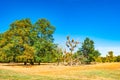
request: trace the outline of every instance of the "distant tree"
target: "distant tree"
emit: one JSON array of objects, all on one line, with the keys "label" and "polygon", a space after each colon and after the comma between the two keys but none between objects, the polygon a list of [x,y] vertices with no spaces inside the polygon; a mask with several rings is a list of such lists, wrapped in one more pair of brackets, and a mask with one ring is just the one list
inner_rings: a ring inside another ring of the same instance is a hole
[{"label": "distant tree", "polygon": [[110,62],[109,57],[110,56],[106,55],[105,60],[105,62]]},{"label": "distant tree", "polygon": [[106,54],[106,62],[114,62],[115,60],[114,54],[113,51],[109,51],[108,54],[107,56]]},{"label": "distant tree", "polygon": [[0,32],[0,40],[2,40],[3,36],[2,32],[1,34]]},{"label": "distant tree", "polygon": [[107,62],[106,61],[106,57],[101,57],[103,63]]},{"label": "distant tree", "polygon": [[114,58],[113,51],[110,51],[108,52],[109,56],[109,60],[110,62],[114,62]]},{"label": "distant tree", "polygon": [[120,56],[119,54],[116,58],[116,61],[119,62],[120,62]]},{"label": "distant tree", "polygon": [[101,53],[97,50],[94,50],[93,55],[92,61],[96,61],[98,58],[100,62],[100,58],[99,57]]},{"label": "distant tree", "polygon": [[100,57],[100,55],[99,51],[95,50],[94,45],[94,41],[89,39],[90,38],[86,38],[82,44],[82,46],[79,50],[79,52],[82,52],[82,55],[87,59],[84,59],[86,63],[91,63],[89,62],[95,61],[95,60],[99,55]]}]

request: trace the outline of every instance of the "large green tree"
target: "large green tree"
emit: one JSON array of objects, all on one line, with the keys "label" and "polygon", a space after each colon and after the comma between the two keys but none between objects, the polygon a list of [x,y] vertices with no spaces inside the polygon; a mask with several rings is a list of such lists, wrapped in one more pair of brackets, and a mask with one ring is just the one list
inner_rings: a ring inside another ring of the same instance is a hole
[{"label": "large green tree", "polygon": [[40,19],[34,24],[29,20],[31,19],[23,19],[21,20],[17,20],[13,22],[10,26],[10,29],[5,32],[0,34],[0,61],[17,62],[24,62],[24,64],[27,64],[27,62],[30,62],[30,64],[33,64],[35,61],[40,63],[42,59],[42,61],[52,61],[51,59],[55,57],[55,47],[56,47],[54,43],[53,44],[54,37],[53,39],[53,34],[55,30],[55,27],[51,25],[49,21],[45,19]]}]

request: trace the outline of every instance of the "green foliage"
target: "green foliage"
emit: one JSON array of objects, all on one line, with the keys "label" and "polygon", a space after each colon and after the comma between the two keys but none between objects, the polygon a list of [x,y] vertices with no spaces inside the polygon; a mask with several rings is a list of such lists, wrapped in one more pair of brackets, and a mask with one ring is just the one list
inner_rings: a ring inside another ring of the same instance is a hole
[{"label": "green foliage", "polygon": [[63,61],[63,53],[62,48],[61,48],[57,46],[55,50],[54,51],[56,58],[55,59],[55,63],[56,61],[58,66],[59,64],[59,63]]},{"label": "green foliage", "polygon": [[119,54],[118,56],[114,56],[114,55],[113,51],[109,51],[105,58],[105,62],[119,62]]},{"label": "green foliage", "polygon": [[43,59],[43,63],[45,60],[46,62],[51,61],[51,60],[55,54],[54,55],[55,45],[53,42],[54,39],[52,34],[54,33],[55,27],[51,25],[49,21],[45,19],[40,19],[34,24],[31,23],[30,19],[23,19],[21,20],[17,20],[12,23],[9,30],[1,34],[0,35],[0,61],[4,61],[17,62],[26,62],[24,63],[30,62],[30,64],[32,64],[36,61],[37,62],[41,62]]},{"label": "green foliage", "polygon": [[55,29],[55,27],[51,25],[49,21],[45,19],[39,19],[34,25],[32,30],[32,34],[30,35],[33,37],[31,37],[34,43],[33,44],[33,45],[36,49],[36,54],[35,58],[36,56],[36,61],[39,62],[51,62],[52,60],[52,58],[54,55],[53,51],[55,47],[55,44],[53,42],[54,38],[53,40],[53,35],[52,34],[54,33]]},{"label": "green foliage", "polygon": [[120,56],[119,54],[116,58],[116,61],[119,62],[120,62]]},{"label": "green foliage", "polygon": [[85,63],[89,63],[96,60],[97,57],[101,55],[100,54],[99,51],[95,50],[94,45],[94,41],[89,39],[90,38],[86,38],[82,44],[82,45],[81,49],[80,47],[78,51],[80,54],[81,55],[84,57],[84,61]]},{"label": "green foliage", "polygon": [[100,56],[96,58],[95,61],[99,63],[102,63],[102,58]]},{"label": "green foliage", "polygon": [[103,63],[107,62],[106,61],[106,57],[101,57]]}]

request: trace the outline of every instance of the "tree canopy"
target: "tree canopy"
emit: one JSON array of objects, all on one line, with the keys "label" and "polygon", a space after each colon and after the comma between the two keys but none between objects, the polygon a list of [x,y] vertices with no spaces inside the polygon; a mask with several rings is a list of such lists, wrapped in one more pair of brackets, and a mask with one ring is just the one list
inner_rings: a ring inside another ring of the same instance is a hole
[{"label": "tree canopy", "polygon": [[94,45],[94,41],[89,39],[88,37],[87,37],[82,44],[82,46],[83,47],[79,48],[78,53],[84,57],[86,62],[88,63],[94,61],[95,61],[95,60],[99,55],[100,57],[100,54],[98,50],[95,50]]},{"label": "tree canopy", "polygon": [[[41,60],[46,61],[45,57],[46,58],[47,56],[48,58],[48,54],[52,54],[52,56],[54,56],[53,51],[54,51],[56,46],[55,45],[53,42],[54,38],[53,39],[53,34],[55,30],[55,27],[51,25],[49,21],[45,19],[40,19],[34,24],[33,25],[31,21],[29,20],[31,19],[24,19],[20,20],[17,20],[13,22],[10,26],[10,29],[7,31],[1,34],[0,35],[0,52],[1,58],[0,56],[0,61],[5,61],[9,62],[11,61],[15,62],[19,62],[21,61],[25,63],[30,62],[32,65],[34,61],[42,62],[41,61]],[[49,58],[49,62],[50,60]],[[50,58],[50,56],[49,57]]]}]

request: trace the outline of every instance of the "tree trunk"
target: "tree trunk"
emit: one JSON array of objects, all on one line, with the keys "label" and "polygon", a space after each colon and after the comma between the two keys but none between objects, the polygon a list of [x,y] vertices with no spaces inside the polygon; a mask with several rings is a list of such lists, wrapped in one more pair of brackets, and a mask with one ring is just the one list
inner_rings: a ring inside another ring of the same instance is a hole
[{"label": "tree trunk", "polygon": [[13,62],[16,62],[15,57],[15,55],[13,55]]},{"label": "tree trunk", "polygon": [[34,63],[31,59],[30,61],[30,64],[33,65],[34,65]]},{"label": "tree trunk", "polygon": [[34,65],[34,62],[30,62],[31,65]]},{"label": "tree trunk", "polygon": [[70,66],[72,66],[72,56],[70,56]]},{"label": "tree trunk", "polygon": [[27,65],[27,62],[24,62],[24,65]]},{"label": "tree trunk", "polygon": [[60,61],[59,57],[57,60],[58,61],[57,65],[59,65]]},{"label": "tree trunk", "polygon": [[39,60],[38,65],[40,65],[41,61],[40,62]]}]

